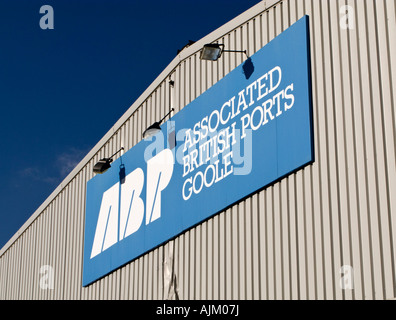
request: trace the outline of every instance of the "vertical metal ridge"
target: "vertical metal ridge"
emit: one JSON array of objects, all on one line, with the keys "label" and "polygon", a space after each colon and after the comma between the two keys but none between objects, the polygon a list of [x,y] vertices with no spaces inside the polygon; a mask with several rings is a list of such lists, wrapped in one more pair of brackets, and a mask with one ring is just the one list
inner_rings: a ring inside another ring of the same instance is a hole
[{"label": "vertical metal ridge", "polygon": [[[376,6],[375,14],[377,29],[376,28],[377,43],[377,51],[379,66],[381,100],[383,108],[381,108],[383,144],[384,152],[384,173],[386,181],[386,206],[387,210],[382,210],[383,213],[382,218],[384,251],[386,251],[385,256],[390,256],[392,262],[385,265],[385,270],[386,278],[393,280],[388,282],[384,279],[385,291],[385,297],[391,297],[395,296],[396,284],[395,279],[394,256],[393,239],[394,239],[392,227],[391,206],[391,195],[396,192],[395,181],[396,176],[395,171],[395,158],[392,157],[395,153],[395,133],[393,121],[394,110],[390,107],[392,104],[392,98],[393,92],[391,87],[392,83],[391,77],[387,75],[390,69],[389,51],[390,45],[387,40],[388,36],[387,19],[386,9],[384,1],[375,2]],[[377,23],[382,20],[384,23]],[[379,49],[384,47],[384,51]]]}]

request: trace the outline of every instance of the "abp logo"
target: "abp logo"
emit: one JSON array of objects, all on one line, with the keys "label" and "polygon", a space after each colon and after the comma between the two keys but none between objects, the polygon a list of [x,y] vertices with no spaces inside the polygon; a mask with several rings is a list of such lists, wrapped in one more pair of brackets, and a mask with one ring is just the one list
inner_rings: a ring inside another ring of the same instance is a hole
[{"label": "abp logo", "polygon": [[174,160],[172,150],[166,149],[147,161],[147,174],[146,203],[145,205],[141,197],[144,184],[144,173],[141,168],[137,168],[126,176],[122,183],[118,182],[104,192],[102,197],[90,259],[98,255],[105,250],[134,233],[141,227],[144,217],[144,213],[146,212],[145,224],[147,225],[161,217],[161,193],[168,185],[173,174]]}]

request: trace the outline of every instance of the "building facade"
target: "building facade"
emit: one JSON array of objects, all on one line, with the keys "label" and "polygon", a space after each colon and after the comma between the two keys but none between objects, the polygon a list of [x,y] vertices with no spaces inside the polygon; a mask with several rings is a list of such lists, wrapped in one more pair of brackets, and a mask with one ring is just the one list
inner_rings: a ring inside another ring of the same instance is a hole
[{"label": "building facade", "polygon": [[[395,241],[396,223],[396,113],[395,109],[396,65],[396,0],[267,0],[261,2],[197,42],[182,50],[110,130],[0,251],[0,299],[328,299],[393,299],[396,295]],[[87,184],[94,176],[93,167],[98,160],[113,154],[122,147],[127,151],[139,143],[146,128],[166,115],[172,105],[176,114],[244,62],[246,57],[238,53],[225,54],[216,62],[200,60],[202,46],[208,43],[222,43],[227,48],[244,48],[250,57],[305,15],[309,15],[314,152],[313,162],[260,190],[86,286],[82,286],[84,237]]]}]

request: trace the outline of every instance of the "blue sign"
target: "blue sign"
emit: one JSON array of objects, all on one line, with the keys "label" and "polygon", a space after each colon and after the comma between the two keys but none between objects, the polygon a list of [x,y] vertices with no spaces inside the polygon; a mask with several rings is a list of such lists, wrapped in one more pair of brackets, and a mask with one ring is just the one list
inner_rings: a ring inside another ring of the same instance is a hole
[{"label": "blue sign", "polygon": [[244,198],[314,161],[313,142],[309,39],[309,19],[305,16],[273,40],[162,125],[162,131],[150,140],[143,140],[115,161],[108,171],[91,179],[87,184],[83,278],[83,286],[87,285],[160,245]]}]

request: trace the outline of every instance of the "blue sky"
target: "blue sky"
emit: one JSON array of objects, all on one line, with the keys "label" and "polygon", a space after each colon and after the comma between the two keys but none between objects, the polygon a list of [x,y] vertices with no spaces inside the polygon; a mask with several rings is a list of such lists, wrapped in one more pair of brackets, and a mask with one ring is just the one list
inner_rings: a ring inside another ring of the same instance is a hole
[{"label": "blue sky", "polygon": [[[259,2],[259,0],[104,0],[0,0],[0,144],[2,169],[0,173],[0,249],[10,239],[78,163],[96,144],[171,61],[189,40],[198,40]],[[42,5],[51,5],[54,11],[54,29],[41,30],[39,23],[44,14],[39,12]]]}]

